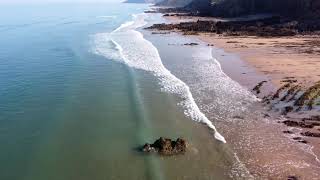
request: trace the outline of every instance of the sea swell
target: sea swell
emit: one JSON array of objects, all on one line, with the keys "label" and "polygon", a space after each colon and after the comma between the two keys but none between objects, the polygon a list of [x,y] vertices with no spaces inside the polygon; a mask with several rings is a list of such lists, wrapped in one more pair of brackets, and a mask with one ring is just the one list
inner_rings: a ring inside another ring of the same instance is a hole
[{"label": "sea swell", "polygon": [[161,90],[170,93],[177,95],[182,99],[179,103],[183,108],[185,115],[189,117],[193,120],[204,124],[214,131],[214,137],[218,140],[225,143],[225,139],[217,130],[211,121],[201,112],[194,99],[188,86],[182,81],[175,76],[163,65],[157,48],[149,41],[144,38],[142,34],[135,29],[145,26],[147,23],[145,20],[146,14],[142,13],[142,14],[133,15],[133,21],[127,22],[122,25],[111,33],[99,33],[94,36],[94,53],[125,64],[133,68],[150,72],[160,80]]}]

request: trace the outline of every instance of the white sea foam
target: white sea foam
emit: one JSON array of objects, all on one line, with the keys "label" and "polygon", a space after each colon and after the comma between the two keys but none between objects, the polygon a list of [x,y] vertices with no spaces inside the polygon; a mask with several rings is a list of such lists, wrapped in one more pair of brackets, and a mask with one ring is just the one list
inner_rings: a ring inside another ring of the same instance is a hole
[{"label": "white sea foam", "polygon": [[[189,65],[180,67],[182,77],[188,76],[192,76],[192,78],[187,78],[188,83],[194,94],[198,97],[197,102],[202,105],[201,110],[209,114],[214,112],[213,117],[214,115],[215,120],[222,121],[234,121],[232,117],[243,113],[245,114],[249,112],[251,104],[259,100],[252,93],[238,83],[234,81],[223,72],[220,64],[215,57],[217,57],[216,50],[213,50],[211,47],[203,46],[191,48],[195,50],[192,53],[192,60],[189,61]],[[225,126],[226,122],[221,124]],[[193,72],[191,73],[185,73],[187,72]]]},{"label": "white sea foam", "polygon": [[[214,131],[214,137],[218,140],[225,143],[225,139],[217,130],[211,121],[201,112],[194,99],[187,85],[182,81],[176,77],[168,70],[163,65],[158,51],[154,45],[149,41],[146,40],[140,32],[136,31],[136,29],[145,25],[146,25],[145,18],[146,14],[138,14],[133,17],[134,20],[123,24],[111,33],[103,33],[95,35],[95,53],[102,55],[110,59],[116,60],[126,64],[131,67],[147,71],[153,73],[159,80],[163,91],[180,96],[182,100],[179,104],[184,108],[184,113],[193,120],[205,124]],[[110,47],[114,47],[115,52],[110,52]]]}]

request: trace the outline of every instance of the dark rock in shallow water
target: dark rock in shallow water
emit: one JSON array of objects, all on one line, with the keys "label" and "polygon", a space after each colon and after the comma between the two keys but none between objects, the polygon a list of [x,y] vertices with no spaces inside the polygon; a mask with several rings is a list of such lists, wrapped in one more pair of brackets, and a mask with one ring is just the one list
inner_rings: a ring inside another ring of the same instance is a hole
[{"label": "dark rock in shallow water", "polygon": [[288,178],[286,179],[291,180],[297,180],[299,179],[295,176],[288,176]]},{"label": "dark rock in shallow water", "polygon": [[308,144],[308,141],[304,140],[300,140],[298,141],[299,143]]},{"label": "dark rock in shallow water", "polygon": [[284,130],[286,131],[283,131],[283,133],[288,134],[294,134],[294,132],[288,130]]},{"label": "dark rock in shallow water", "polygon": [[195,46],[199,44],[197,43],[186,43],[183,45],[188,46]]},{"label": "dark rock in shallow water", "polygon": [[306,132],[301,133],[301,135],[305,136],[314,137],[320,137],[320,133],[317,133],[308,131]]},{"label": "dark rock in shallow water", "polygon": [[171,155],[184,154],[186,151],[187,146],[187,142],[184,139],[180,138],[179,138],[175,141],[172,140],[167,138],[160,137],[160,138],[153,143],[154,144],[150,144],[146,143],[142,148],[143,153],[144,152],[153,153],[158,153],[162,155]]},{"label": "dark rock in shallow water", "polygon": [[311,123],[307,123],[299,121],[296,121],[286,120],[281,123],[283,123],[288,126],[291,127],[297,127],[308,128],[312,128],[315,126]]},{"label": "dark rock in shallow water", "polygon": [[306,144],[309,142],[303,139],[301,138],[303,137],[294,137],[293,140],[295,140],[300,143]]},{"label": "dark rock in shallow water", "polygon": [[294,137],[293,140],[302,140],[302,138],[300,137]]},{"label": "dark rock in shallow water", "polygon": [[284,108],[282,112],[283,115],[287,115],[289,112],[293,111],[294,108],[291,106],[288,106],[284,107]]},{"label": "dark rock in shallow water", "polygon": [[156,152],[156,150],[153,146],[152,148],[152,145],[147,143],[143,146],[142,151],[145,152]]}]

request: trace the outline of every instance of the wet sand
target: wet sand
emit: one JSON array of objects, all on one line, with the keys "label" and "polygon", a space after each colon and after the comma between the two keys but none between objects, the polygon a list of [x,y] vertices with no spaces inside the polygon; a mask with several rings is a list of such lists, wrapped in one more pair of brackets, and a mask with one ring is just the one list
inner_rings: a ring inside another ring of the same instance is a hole
[{"label": "wet sand", "polygon": [[[217,48],[222,48],[223,52],[216,57],[222,65],[222,69],[232,78],[244,86],[251,90],[261,81],[268,81],[261,89],[262,93],[257,96],[261,98],[275,91],[284,84],[283,80],[287,77],[293,77],[304,86],[308,87],[320,80],[320,75],[318,69],[320,66],[320,56],[317,52],[311,53],[305,52],[309,49],[316,49],[312,45],[302,44],[307,41],[312,41],[313,37],[272,38],[242,37],[228,37],[209,34],[203,34],[195,37]],[[319,175],[315,173],[319,166],[319,161],[320,151],[319,138],[301,136],[300,132],[309,129],[297,128],[293,128],[277,123],[292,117],[298,117],[298,113],[294,114],[289,117],[281,117],[277,113],[269,112],[266,108],[265,112],[272,117],[261,117],[250,123],[246,122],[241,122],[246,124],[238,125],[239,129],[243,128],[249,138],[244,138],[238,142],[235,148],[244,156],[249,168],[254,172],[258,172],[257,177],[281,179],[287,178],[284,175],[294,174],[299,179],[317,179]],[[308,144],[303,144],[294,140],[294,138],[298,138],[302,140],[306,140]],[[283,132],[288,130],[293,131],[293,134],[283,134]],[[263,168],[259,170],[256,163],[263,164]],[[245,144],[253,149],[241,147]],[[297,169],[304,169],[302,172]],[[272,148],[272,146],[277,146],[277,148]],[[311,169],[314,169],[313,174]],[[280,149],[284,151],[277,151]],[[265,173],[259,174],[263,171]],[[240,133],[241,136],[245,135]],[[271,175],[265,176],[267,174]]]},{"label": "wet sand", "polygon": [[[282,132],[289,129],[294,131],[298,128],[290,128],[277,122],[285,120],[285,118],[268,110],[258,102],[249,105],[247,110],[233,114],[226,115],[224,118],[216,122],[217,127],[221,131],[240,159],[249,170],[252,175],[258,179],[285,179],[291,176],[297,177],[299,179],[317,179],[319,176],[319,169],[320,165],[317,138],[301,138],[308,139],[308,144],[298,142],[292,138],[300,137],[299,133],[291,134],[286,134]],[[310,43],[304,43],[313,41],[314,37],[275,38],[233,37],[220,36],[212,34],[203,34],[195,36],[188,36],[190,43],[199,40],[204,43],[199,46],[210,46],[213,50],[213,57],[219,61],[223,70],[227,75],[250,91],[256,85],[263,80],[270,82],[262,88],[261,96],[273,92],[281,86],[283,78],[295,76],[298,81],[302,81],[306,87],[318,81],[320,77],[316,67],[320,67],[319,55],[317,52],[317,47]],[[208,108],[205,111],[207,116],[211,117],[215,117],[217,112],[216,108],[210,108],[209,95],[204,97],[198,94],[191,84],[191,89],[200,106]],[[153,35],[164,39],[171,36],[182,36],[175,33]],[[169,22],[177,23],[176,17],[169,17]],[[170,47],[178,45],[173,43],[169,42]],[[182,22],[182,16],[177,19]],[[186,49],[191,47],[185,46]]]}]

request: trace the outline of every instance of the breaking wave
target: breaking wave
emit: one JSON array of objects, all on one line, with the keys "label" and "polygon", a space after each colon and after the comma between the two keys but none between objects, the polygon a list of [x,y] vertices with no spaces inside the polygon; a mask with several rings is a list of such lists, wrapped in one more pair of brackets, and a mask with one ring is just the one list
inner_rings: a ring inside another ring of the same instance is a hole
[{"label": "breaking wave", "polygon": [[179,103],[184,109],[184,114],[193,120],[205,124],[214,131],[214,137],[218,140],[225,143],[225,139],[217,130],[211,121],[201,112],[194,99],[188,86],[182,81],[176,77],[163,65],[157,48],[149,41],[145,39],[142,34],[135,29],[145,26],[147,23],[145,20],[147,14],[141,13],[143,14],[133,15],[133,21],[127,22],[122,25],[111,33],[100,33],[95,35],[94,40],[94,53],[101,55],[109,59],[115,60],[134,68],[150,72],[159,79],[162,90],[166,92],[178,95],[183,100]]}]

